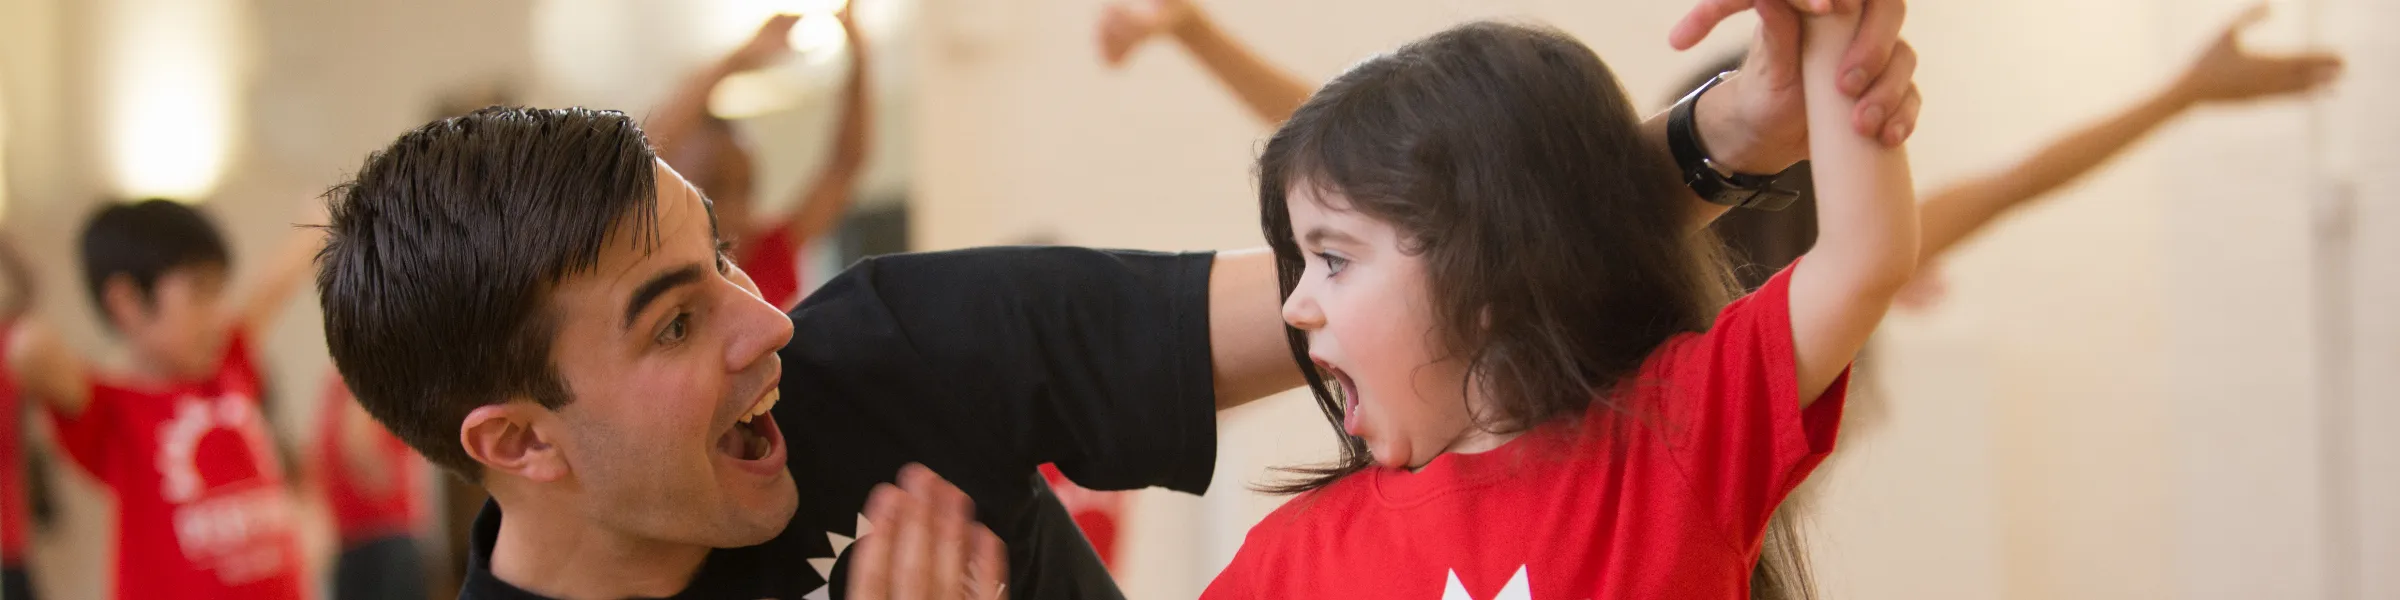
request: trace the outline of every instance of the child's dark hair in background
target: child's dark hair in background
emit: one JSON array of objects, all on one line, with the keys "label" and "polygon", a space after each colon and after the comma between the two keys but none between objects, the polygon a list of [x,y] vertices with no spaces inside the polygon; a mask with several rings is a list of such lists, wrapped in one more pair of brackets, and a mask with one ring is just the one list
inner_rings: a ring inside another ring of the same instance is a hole
[{"label": "child's dark hair in background", "polygon": [[[232,259],[221,233],[203,214],[185,204],[163,199],[150,199],[132,203],[111,203],[94,211],[81,235],[81,264],[92,302],[101,316],[109,313],[103,302],[106,284],[112,277],[127,276],[147,306],[151,303],[158,278],[175,269],[191,267],[225,269]],[[104,318],[113,330],[114,322]]]}]

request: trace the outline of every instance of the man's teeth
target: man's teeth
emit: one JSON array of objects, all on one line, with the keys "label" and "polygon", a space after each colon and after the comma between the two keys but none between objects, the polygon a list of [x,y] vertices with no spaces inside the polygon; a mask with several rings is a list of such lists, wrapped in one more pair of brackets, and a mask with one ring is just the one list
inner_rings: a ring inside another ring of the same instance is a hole
[{"label": "man's teeth", "polygon": [[748,423],[758,416],[768,413],[780,400],[780,389],[768,391],[757,403],[753,405],[748,413],[739,420],[743,423]]}]

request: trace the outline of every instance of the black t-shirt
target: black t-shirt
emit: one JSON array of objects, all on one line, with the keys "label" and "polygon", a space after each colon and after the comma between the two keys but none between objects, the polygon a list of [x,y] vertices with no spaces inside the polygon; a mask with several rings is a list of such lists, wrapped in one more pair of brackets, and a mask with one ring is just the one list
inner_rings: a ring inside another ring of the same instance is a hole
[{"label": "black t-shirt", "polygon": [[[1055,248],[989,248],[868,258],[813,293],[793,311],[794,339],[780,353],[783,363],[782,402],[773,410],[789,444],[789,465],[799,490],[800,506],[786,531],[762,545],[713,551],[680,598],[841,598],[845,559],[823,576],[812,559],[835,558],[835,545],[854,537],[867,493],[911,461],[925,464],[975,498],[978,518],[1008,544],[1013,599],[1103,599],[1123,596],[1035,468],[1052,462],[1080,486],[1110,491],[1158,486],[1198,494],[1209,486],[1216,443],[1206,296],[1213,255]],[[489,502],[475,524],[464,598],[536,598],[491,576],[488,561],[502,514]]]}]

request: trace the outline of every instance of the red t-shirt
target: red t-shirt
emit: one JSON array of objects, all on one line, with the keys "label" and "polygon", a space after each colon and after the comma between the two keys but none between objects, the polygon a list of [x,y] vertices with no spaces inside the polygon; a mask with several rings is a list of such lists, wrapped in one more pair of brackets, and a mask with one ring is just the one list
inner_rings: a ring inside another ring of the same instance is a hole
[{"label": "red t-shirt", "polygon": [[801,291],[801,285],[798,258],[799,249],[794,246],[788,229],[779,227],[753,233],[741,243],[736,262],[752,279],[759,288],[762,298],[780,308],[797,302]]},{"label": "red t-shirt", "polygon": [[302,565],[291,506],[267,427],[259,411],[260,379],[242,335],[231,338],[218,371],[211,378],[159,387],[123,386],[99,380],[92,383],[89,403],[76,418],[51,411],[64,451],[115,491],[118,507],[116,598],[220,598],[292,599],[302,597]]},{"label": "red t-shirt", "polygon": [[379,463],[392,482],[381,489],[371,489],[348,465],[343,437],[350,429],[343,423],[353,397],[338,375],[330,378],[320,413],[320,433],[315,454],[316,467],[342,547],[347,548],[393,536],[414,534],[425,512],[426,483],[416,453],[381,425],[371,426],[370,459]]},{"label": "red t-shirt", "polygon": [[25,491],[23,471],[25,457],[22,453],[23,427],[21,420],[21,399],[7,368],[7,346],[14,323],[0,323],[0,564],[19,565],[24,557],[30,521],[27,515],[30,497]]},{"label": "red t-shirt", "polygon": [[1771,512],[1831,450],[1848,379],[1847,373],[1804,411],[1799,402],[1787,297],[1788,271],[1750,296],[1726,307],[1710,332],[1677,336],[1653,352],[1626,389],[1627,411],[1594,409],[1579,419],[1548,423],[1486,453],[1440,455],[1417,472],[1376,467],[1293,499],[1252,529],[1244,546],[1203,596],[1208,599],[1258,598],[1629,599],[1678,598],[1744,599]]}]

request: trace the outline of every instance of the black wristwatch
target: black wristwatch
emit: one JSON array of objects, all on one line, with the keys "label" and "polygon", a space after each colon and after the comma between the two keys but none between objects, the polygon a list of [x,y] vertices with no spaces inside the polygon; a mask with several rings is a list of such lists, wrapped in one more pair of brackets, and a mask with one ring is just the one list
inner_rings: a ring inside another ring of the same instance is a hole
[{"label": "black wristwatch", "polygon": [[1698,134],[1694,114],[1698,100],[1703,94],[1723,81],[1730,71],[1714,77],[1676,103],[1669,113],[1668,140],[1670,149],[1684,184],[1706,201],[1725,206],[1763,210],[1781,210],[1813,190],[1808,161],[1803,161],[1780,173],[1769,175],[1738,174],[1721,168],[1712,161]]}]

